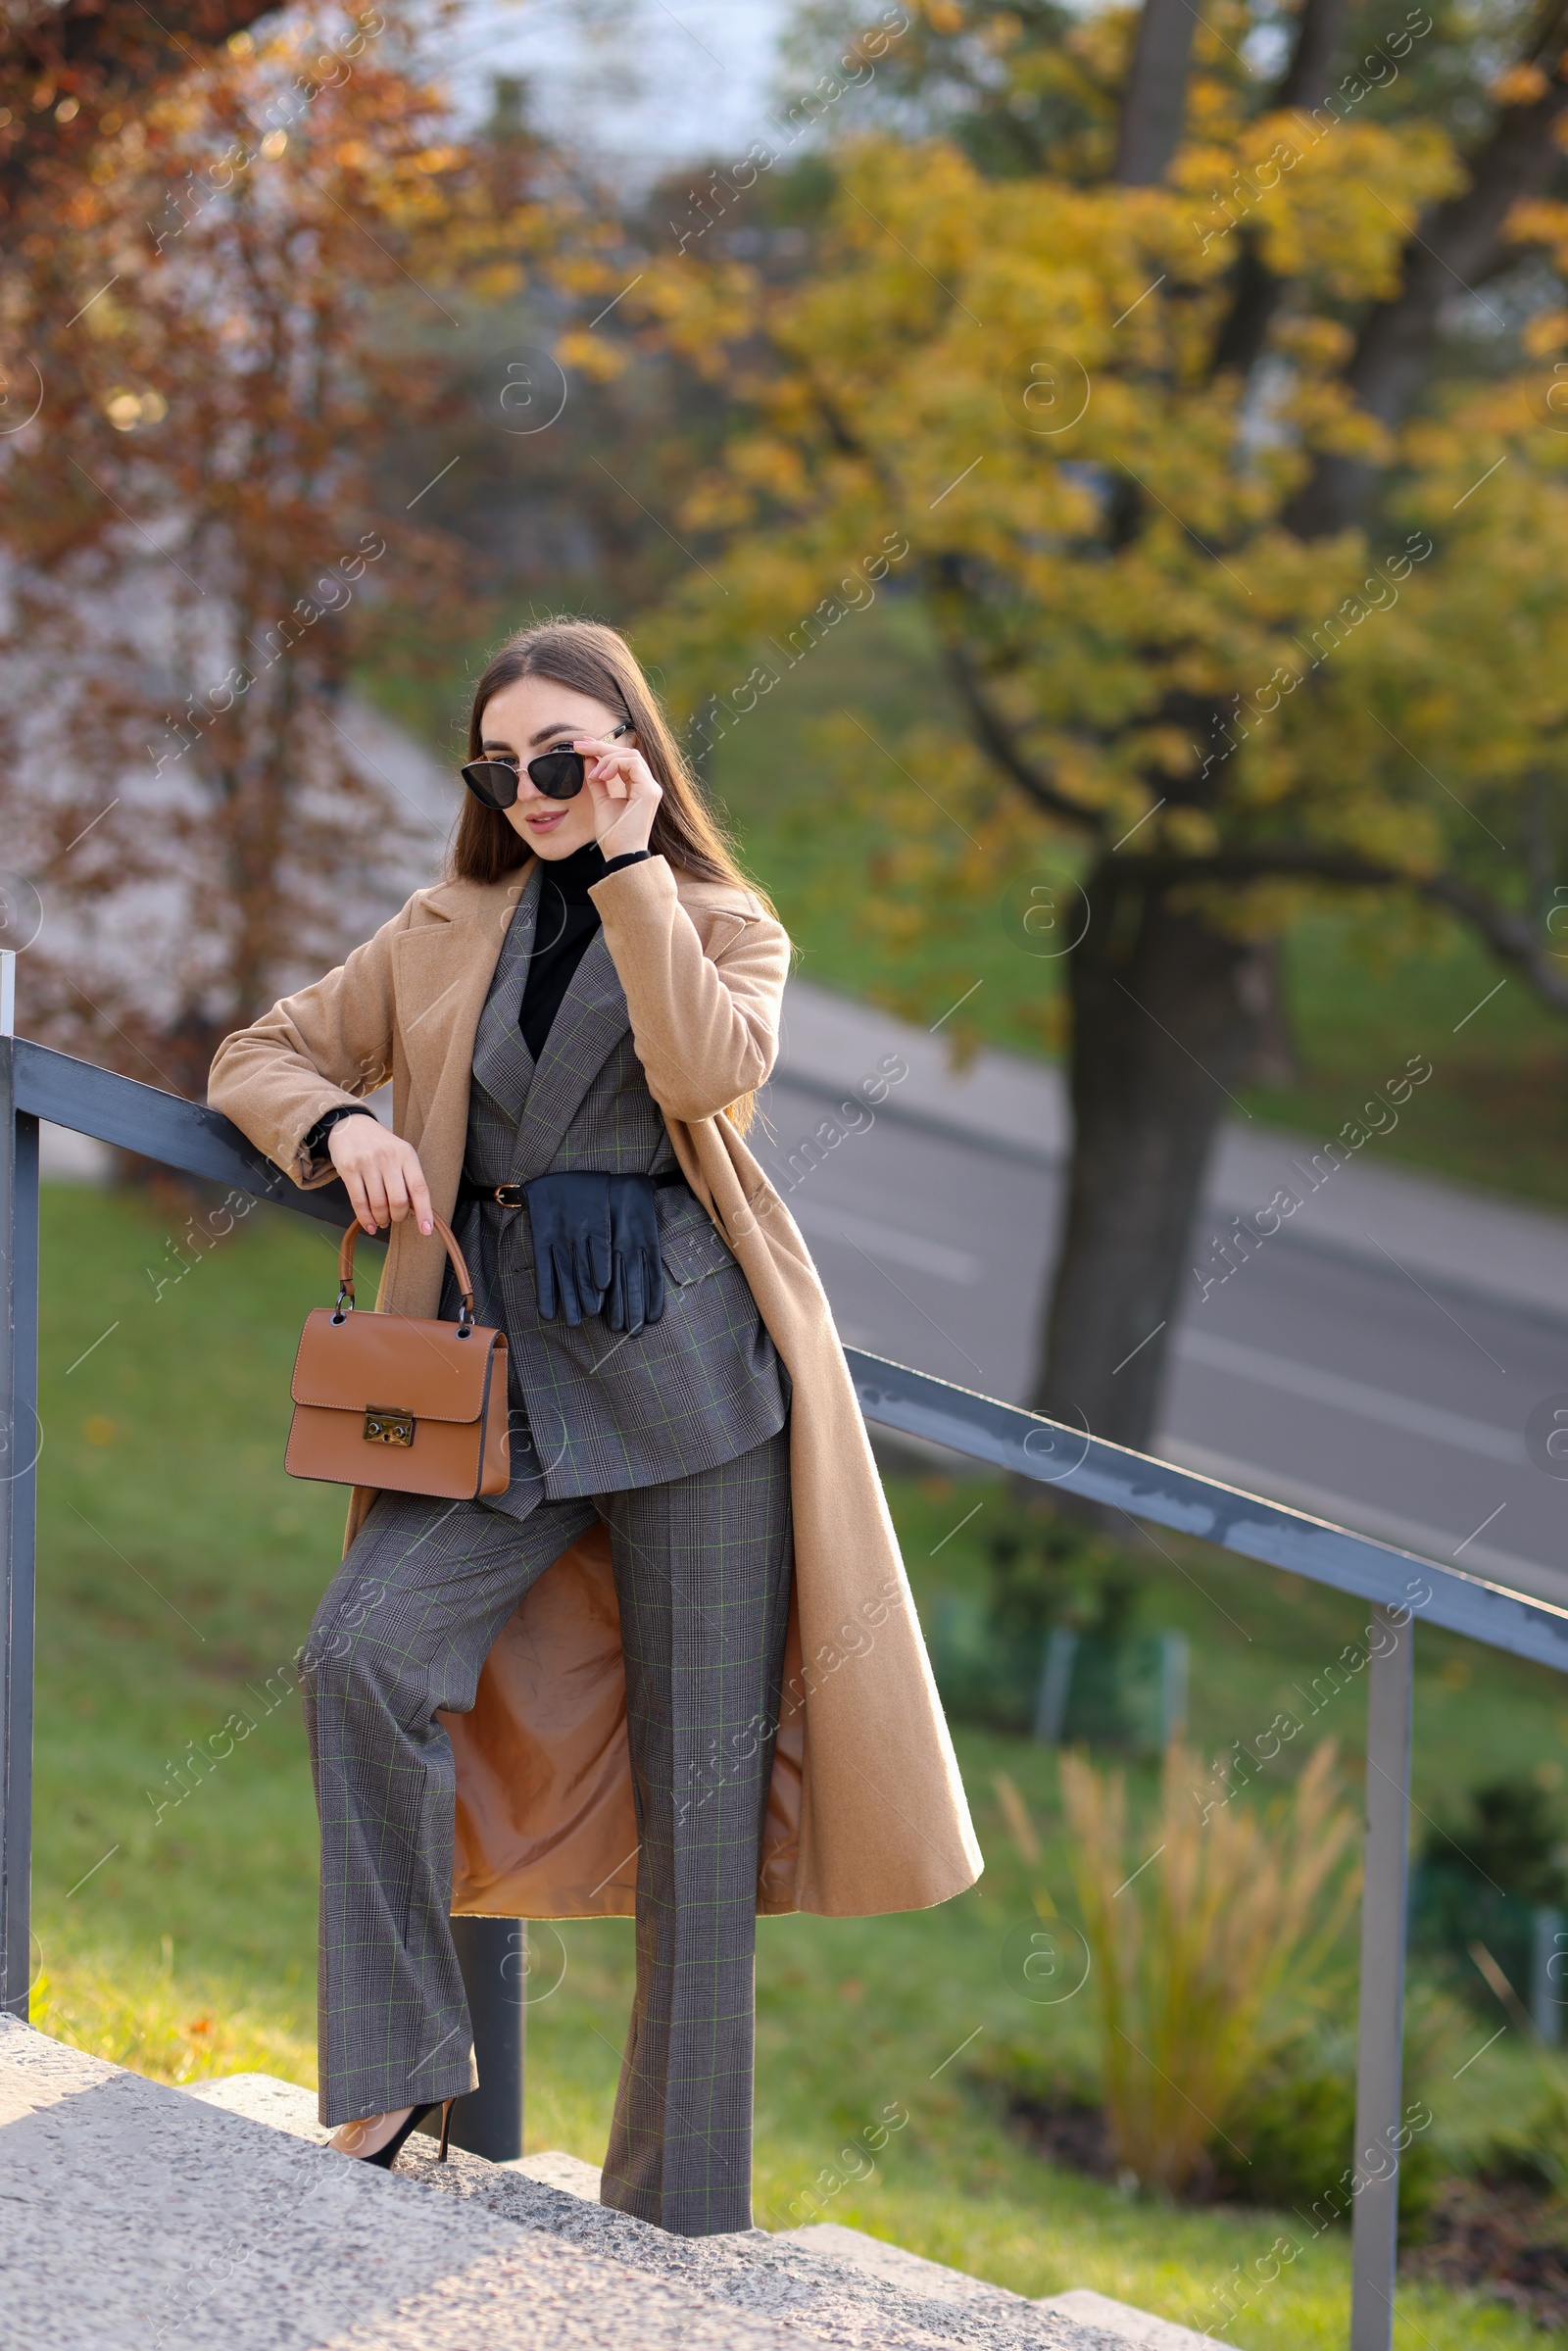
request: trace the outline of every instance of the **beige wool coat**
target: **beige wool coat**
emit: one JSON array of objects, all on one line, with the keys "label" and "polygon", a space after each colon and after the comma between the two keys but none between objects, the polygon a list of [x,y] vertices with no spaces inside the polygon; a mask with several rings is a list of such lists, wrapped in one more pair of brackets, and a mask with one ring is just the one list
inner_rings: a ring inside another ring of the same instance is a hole
[{"label": "beige wool coat", "polygon": [[[790,1429],[795,1553],[794,1600],[758,1907],[863,1916],[939,1903],[970,1886],[983,1867],[886,1502],[824,1292],[797,1227],[723,1110],[766,1080],[774,1061],[789,945],[782,928],[743,887],[689,879],[658,857],[609,875],[592,893],[628,1006],[634,1044],[684,1175],[739,1262],[794,1386]],[[471,1714],[446,1716],[459,1773],[455,1911],[528,1918],[631,1912],[637,1849],[616,1605],[606,1532],[601,1528],[561,1558],[527,1594],[492,1648]],[[490,886],[459,881],[422,891],[340,967],[223,1042],[212,1067],[209,1100],[300,1185],[328,1182],[331,1166],[305,1158],[301,1141],[323,1113],[392,1082],[394,1129],[417,1150],[436,1210],[450,1222],[464,1161],[474,1032],[527,867]],[[436,1314],[444,1262],[443,1244],[407,1221],[394,1225],[376,1309],[419,1318]],[[355,1491],[350,1540],[373,1495]]]}]

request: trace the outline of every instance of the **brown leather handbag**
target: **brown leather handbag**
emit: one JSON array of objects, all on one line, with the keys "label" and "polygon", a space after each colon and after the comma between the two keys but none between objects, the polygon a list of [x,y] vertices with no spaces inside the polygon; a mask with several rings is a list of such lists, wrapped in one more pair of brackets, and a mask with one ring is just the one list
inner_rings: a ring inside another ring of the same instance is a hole
[{"label": "brown leather handbag", "polygon": [[353,1261],[358,1226],[350,1225],[340,1246],[338,1304],[307,1315],[291,1382],[294,1411],[285,1458],[288,1474],[324,1482],[464,1499],[504,1493],[510,1483],[508,1347],[505,1333],[475,1324],[471,1280],[462,1251],[449,1226],[435,1218],[463,1296],[458,1323],[355,1310]]}]

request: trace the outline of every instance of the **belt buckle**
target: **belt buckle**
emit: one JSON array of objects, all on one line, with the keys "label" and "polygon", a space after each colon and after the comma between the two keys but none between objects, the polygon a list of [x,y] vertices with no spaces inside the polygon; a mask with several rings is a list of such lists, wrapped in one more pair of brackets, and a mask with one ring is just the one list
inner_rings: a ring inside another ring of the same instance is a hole
[{"label": "belt buckle", "polygon": [[520,1184],[508,1182],[494,1187],[491,1196],[496,1203],[504,1207],[516,1208],[523,1206],[523,1192]]}]

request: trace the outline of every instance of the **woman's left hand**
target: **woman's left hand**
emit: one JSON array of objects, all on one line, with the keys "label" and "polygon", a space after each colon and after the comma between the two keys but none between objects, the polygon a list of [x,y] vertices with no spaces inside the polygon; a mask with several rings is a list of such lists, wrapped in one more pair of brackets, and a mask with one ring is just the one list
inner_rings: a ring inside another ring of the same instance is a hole
[{"label": "woman's left hand", "polygon": [[585,758],[585,782],[593,797],[596,838],[606,858],[648,849],[653,822],[663,794],[640,751],[620,742],[584,738],[575,740],[572,747]]}]

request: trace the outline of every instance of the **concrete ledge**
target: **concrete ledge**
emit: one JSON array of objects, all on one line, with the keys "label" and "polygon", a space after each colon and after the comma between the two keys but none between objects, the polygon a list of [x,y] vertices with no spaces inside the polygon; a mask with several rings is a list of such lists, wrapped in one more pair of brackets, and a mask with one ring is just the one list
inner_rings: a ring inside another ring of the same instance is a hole
[{"label": "concrete ledge", "polygon": [[[944,2351],[962,2344],[980,2351],[1123,2351],[1128,2338],[853,2230],[829,2224],[770,2235],[761,2230],[697,2239],[678,2238],[598,2204],[599,2176],[593,2166],[555,2150],[498,2166],[459,2151],[442,2167],[430,2139],[417,2134],[400,2159],[399,2173],[523,2229],[542,2231],[645,2275],[682,2283],[709,2305],[784,2326],[791,2339],[845,2346],[847,2351]],[[318,2143],[325,2138],[311,2092],[255,2074],[196,2085],[188,2095]],[[608,2346],[618,2338],[599,2334],[594,2342]]]},{"label": "concrete ledge", "polygon": [[[970,2306],[1014,2303],[1016,2298],[1004,2289],[840,2224],[824,2223],[786,2233],[806,2249],[838,2261],[854,2264],[925,2296]],[[1214,2339],[1087,2289],[1074,2289],[1063,2294],[1038,2299],[1031,2306],[1041,2312],[1062,2316],[1142,2351],[1212,2351]]]},{"label": "concrete ledge", "polygon": [[555,2152],[500,2167],[459,2150],[441,2166],[432,2140],[417,2135],[389,2175],[328,2152],[311,2092],[261,2075],[243,2076],[176,2091],[89,2057],[0,2015],[0,2157],[6,2351],[162,2351],[166,2345],[222,2346],[222,2351],[784,2351],[808,2342],[858,2351],[1122,2351],[1129,2340],[1165,2346],[1166,2335],[1132,2335],[1105,2317],[1137,2318],[1108,2303],[1091,2312],[1044,2306],[842,2228],[681,2239],[597,2204],[594,2167]]},{"label": "concrete ledge", "polygon": [[600,2168],[562,2151],[551,2150],[523,2156],[498,2168],[516,2172],[549,2186],[595,2205],[600,2201],[602,2176]]},{"label": "concrete ledge", "polygon": [[[761,2314],[718,2307],[679,2279],[630,2268],[486,2210],[478,2200],[438,2196],[416,2177],[381,2173],[330,2154],[301,2136],[74,2052],[8,2017],[0,2017],[0,2200],[4,2200],[4,2338],[9,2351],[162,2351],[165,2345],[223,2346],[223,2351],[595,2351],[659,2345],[661,2351],[791,2351],[803,2338]],[[1075,2329],[1062,2341],[1094,2341]]]},{"label": "concrete ledge", "polygon": [[1036,2307],[1073,2318],[1113,2336],[1118,2342],[1138,2346],[1140,2351],[1213,2351],[1214,2337],[1152,2316],[1088,2289],[1074,2289],[1066,2293],[1041,2300]]},{"label": "concrete ledge", "polygon": [[782,2232],[776,2241],[792,2241],[818,2258],[847,2263],[928,2299],[970,2306],[983,2305],[1014,2307],[1019,2298],[995,2284],[932,2261],[896,2244],[842,2224],[820,2223]]}]

